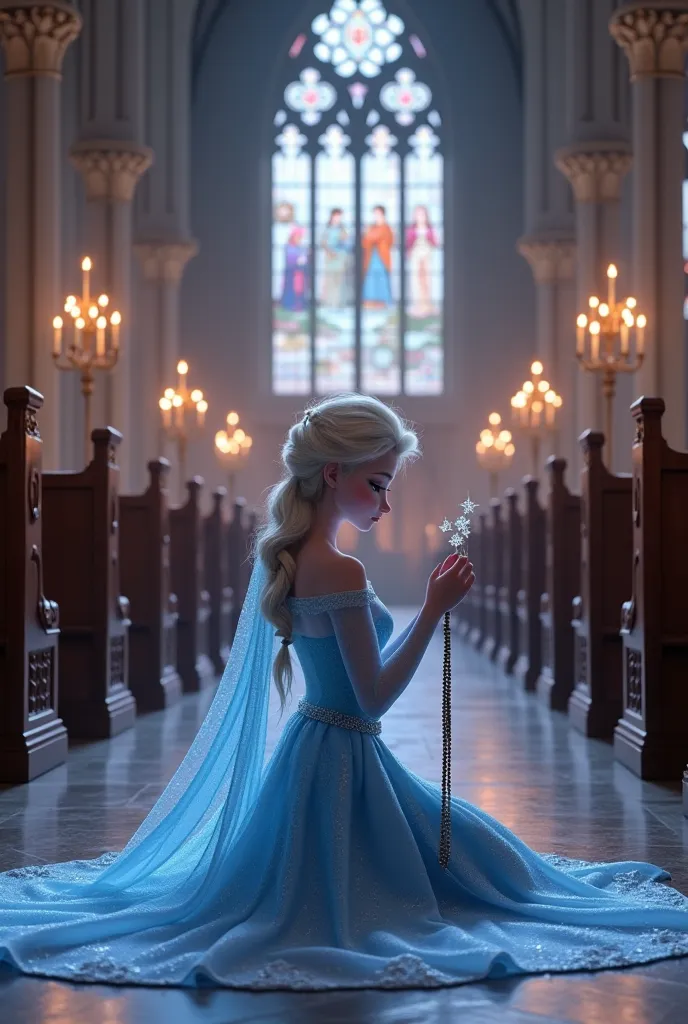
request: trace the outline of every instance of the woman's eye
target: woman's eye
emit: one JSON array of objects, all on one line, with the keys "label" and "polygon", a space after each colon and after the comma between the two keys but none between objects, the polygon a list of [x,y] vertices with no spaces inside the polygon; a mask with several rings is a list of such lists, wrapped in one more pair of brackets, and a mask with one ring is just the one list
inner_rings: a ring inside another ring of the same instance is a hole
[{"label": "woman's eye", "polygon": [[376,493],[378,493],[382,490],[385,489],[380,485],[379,485],[372,481],[370,481],[370,483]]}]

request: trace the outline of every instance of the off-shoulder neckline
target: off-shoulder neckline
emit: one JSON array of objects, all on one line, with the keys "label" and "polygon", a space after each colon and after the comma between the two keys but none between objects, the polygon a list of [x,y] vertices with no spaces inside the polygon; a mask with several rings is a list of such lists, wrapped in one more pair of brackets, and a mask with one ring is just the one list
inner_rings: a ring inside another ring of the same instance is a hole
[{"label": "off-shoulder neckline", "polygon": [[366,587],[358,589],[338,591],[304,597],[299,597],[291,596],[287,598],[288,603],[300,604],[306,602],[321,601],[328,598],[337,597],[341,595],[360,595],[365,594],[370,591],[374,594],[373,584],[368,579]]}]

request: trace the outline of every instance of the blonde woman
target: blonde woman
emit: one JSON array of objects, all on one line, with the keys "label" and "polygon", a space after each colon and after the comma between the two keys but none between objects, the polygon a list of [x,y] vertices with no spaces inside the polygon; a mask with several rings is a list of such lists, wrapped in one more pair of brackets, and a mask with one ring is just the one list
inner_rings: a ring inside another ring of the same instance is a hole
[{"label": "blonde woman", "polygon": [[[438,860],[441,789],[406,770],[384,743],[381,719],[409,684],[444,613],[464,598],[474,580],[470,562],[452,555],[432,571],[419,615],[393,643],[391,615],[376,595],[361,563],[337,548],[337,529],[344,520],[365,532],[391,511],[391,496],[399,472],[420,454],[417,436],[397,412],[370,396],[344,394],[324,398],[291,427],[282,450],[283,477],[272,489],[232,653],[213,703],[189,752],[171,782],[125,848],[93,860],[24,868],[0,874],[0,958],[22,972],[83,981],[169,986],[315,990],[342,988],[431,988],[523,973],[601,969],[684,955],[688,950],[688,899],[661,883],[667,872],[646,862],[588,863],[537,854],[486,812],[457,797],[451,799],[452,845],[446,870]],[[290,700],[292,647],[305,670],[306,694],[289,718],[272,757],[264,764],[268,700],[272,678],[285,708]]]}]

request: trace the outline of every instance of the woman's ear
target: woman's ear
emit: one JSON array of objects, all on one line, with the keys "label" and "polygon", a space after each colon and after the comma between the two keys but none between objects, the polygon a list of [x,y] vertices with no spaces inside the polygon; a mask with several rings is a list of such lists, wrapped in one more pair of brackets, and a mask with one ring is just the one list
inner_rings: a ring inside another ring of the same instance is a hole
[{"label": "woman's ear", "polygon": [[336,485],[339,473],[339,464],[335,462],[330,462],[325,465],[323,472],[325,483],[331,487],[335,487]]}]

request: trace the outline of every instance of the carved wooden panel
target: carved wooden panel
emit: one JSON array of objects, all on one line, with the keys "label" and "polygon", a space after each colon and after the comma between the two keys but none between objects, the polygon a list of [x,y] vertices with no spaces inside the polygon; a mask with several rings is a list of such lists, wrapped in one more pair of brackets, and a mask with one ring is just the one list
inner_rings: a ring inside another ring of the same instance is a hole
[{"label": "carved wooden panel", "polygon": [[29,652],[29,685],[28,700],[30,717],[52,709],[54,704],[54,647]]},{"label": "carved wooden panel", "polygon": [[642,713],[642,659],[641,652],[627,647],[626,655],[627,709],[641,715]]}]

